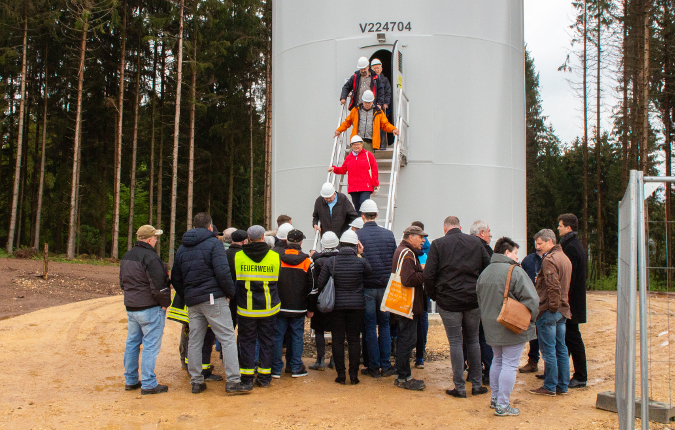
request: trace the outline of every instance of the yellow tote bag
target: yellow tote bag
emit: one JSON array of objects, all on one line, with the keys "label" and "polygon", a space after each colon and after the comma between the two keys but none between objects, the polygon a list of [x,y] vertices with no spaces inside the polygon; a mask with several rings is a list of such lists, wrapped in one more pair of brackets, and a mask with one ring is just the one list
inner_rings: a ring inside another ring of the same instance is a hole
[{"label": "yellow tote bag", "polygon": [[412,252],[406,248],[399,256],[396,272],[391,274],[381,305],[380,311],[388,312],[411,319],[413,318],[414,287],[406,287],[402,284],[400,274],[402,262],[407,252]]}]

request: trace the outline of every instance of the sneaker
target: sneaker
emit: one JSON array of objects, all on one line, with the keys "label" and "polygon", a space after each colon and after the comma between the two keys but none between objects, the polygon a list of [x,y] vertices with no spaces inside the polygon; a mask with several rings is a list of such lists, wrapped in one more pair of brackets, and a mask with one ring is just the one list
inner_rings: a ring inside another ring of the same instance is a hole
[{"label": "sneaker", "polygon": [[484,394],[488,392],[488,388],[484,386],[482,386],[478,388],[472,388],[472,394],[473,396],[480,395]]},{"label": "sneaker", "polygon": [[397,375],[397,370],[393,367],[395,366],[390,366],[388,369],[384,370],[381,371],[381,376],[384,377],[388,377]]},{"label": "sneaker", "polygon": [[490,403],[490,408],[492,409],[496,409],[497,407],[497,398],[492,397]]},{"label": "sneaker", "polygon": [[369,376],[373,378],[379,378],[382,376],[378,370],[372,370],[368,368],[365,368],[361,370],[361,373],[364,375]]},{"label": "sneaker", "polygon": [[538,362],[536,362],[532,360],[528,360],[527,364],[519,369],[520,374],[521,373],[536,373],[538,370]]},{"label": "sneaker", "polygon": [[125,391],[130,391],[135,390],[141,388],[142,384],[140,381],[135,384],[131,385],[125,384]]},{"label": "sneaker", "polygon": [[508,406],[504,407],[498,406],[495,411],[494,415],[499,416],[515,416],[519,415],[519,409],[511,407],[509,404]]},{"label": "sneaker", "polygon": [[416,360],[415,364],[415,368],[420,369],[424,369],[424,361],[422,360]]},{"label": "sneaker", "polygon": [[425,382],[421,380],[411,379],[406,381],[398,378],[394,380],[394,385],[401,388],[414,391],[423,391],[426,387]]},{"label": "sneaker", "polygon": [[151,389],[141,389],[141,394],[144,395],[156,394],[163,393],[168,391],[168,386],[166,385],[162,385],[158,384],[158,385]]},{"label": "sneaker", "polygon": [[207,387],[206,383],[202,383],[198,384],[199,383],[196,383],[192,384],[192,393],[194,394],[198,394],[206,390],[208,388]]},{"label": "sneaker", "polygon": [[582,388],[587,386],[587,384],[588,383],[577,380],[574,378],[572,378],[569,382],[569,388]]},{"label": "sneaker", "polygon": [[538,388],[529,390],[530,393],[538,395],[555,396],[557,392],[553,392],[546,389],[543,386]]},{"label": "sneaker", "polygon": [[234,394],[245,394],[250,392],[253,388],[253,383],[247,384],[240,382],[228,382],[226,385],[226,392]]},{"label": "sneaker", "polygon": [[293,372],[292,375],[293,378],[303,377],[308,375],[307,369],[306,368],[304,364],[303,363],[301,370],[297,372]]},{"label": "sneaker", "polygon": [[223,376],[210,373],[212,374],[206,375],[204,376],[204,380],[207,381],[221,381],[223,380]]},{"label": "sneaker", "polygon": [[464,391],[458,391],[457,389],[453,389],[451,390],[446,390],[446,394],[447,394],[454,397],[461,398],[467,398],[466,392]]},{"label": "sneaker", "polygon": [[281,377],[281,375],[280,374],[276,374],[272,373],[271,376],[272,379],[280,379]]},{"label": "sneaker", "polygon": [[261,381],[259,380],[261,379],[256,378],[254,382],[256,386],[263,388],[269,388],[271,384],[270,383],[270,382],[265,383]]}]

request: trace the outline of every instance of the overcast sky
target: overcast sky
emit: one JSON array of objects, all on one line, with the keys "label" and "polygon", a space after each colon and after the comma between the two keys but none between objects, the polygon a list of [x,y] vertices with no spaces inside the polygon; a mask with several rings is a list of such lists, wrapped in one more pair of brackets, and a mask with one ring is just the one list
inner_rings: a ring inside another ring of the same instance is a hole
[{"label": "overcast sky", "polygon": [[535,67],[540,77],[540,94],[542,99],[544,112],[559,138],[565,143],[569,143],[577,136],[582,134],[582,125],[580,113],[581,104],[580,100],[576,99],[566,79],[574,77],[570,74],[557,71],[558,67],[564,62],[570,47],[569,25],[572,21],[572,12],[571,0],[524,0],[524,30],[525,41],[535,63]]}]

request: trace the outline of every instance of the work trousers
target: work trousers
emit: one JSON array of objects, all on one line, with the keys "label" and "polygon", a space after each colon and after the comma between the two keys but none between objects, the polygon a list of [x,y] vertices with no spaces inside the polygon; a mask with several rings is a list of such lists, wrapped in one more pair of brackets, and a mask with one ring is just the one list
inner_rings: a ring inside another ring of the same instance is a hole
[{"label": "work trousers", "polygon": [[566,323],[565,343],[572,358],[574,369],[573,379],[574,379],[580,382],[587,382],[587,365],[585,347],[579,328],[579,324],[570,322],[568,319]]},{"label": "work trousers", "polygon": [[265,385],[271,381],[271,369],[274,351],[276,334],[276,315],[265,317],[249,317],[238,315],[238,328],[240,352],[240,363],[241,379],[242,383],[248,384],[253,382],[255,371],[256,343],[257,338],[259,347],[258,359],[259,357],[258,380]]},{"label": "work trousers", "polygon": [[332,350],[338,377],[346,377],[346,372],[344,348],[345,336],[348,342],[349,358],[349,375],[353,378],[358,377],[360,350],[361,346],[359,337],[361,324],[364,316],[364,309],[348,309],[346,310],[335,310],[331,313],[332,343]]},{"label": "work trousers", "polygon": [[226,298],[222,297],[214,300],[213,304],[207,301],[194,306],[189,306],[188,311],[190,330],[188,346],[188,370],[191,376],[191,384],[200,384],[204,382],[204,376],[202,372],[202,352],[206,333],[209,326],[222,345],[223,363],[228,382],[240,382],[240,375],[236,341],[230,310],[229,302]]}]

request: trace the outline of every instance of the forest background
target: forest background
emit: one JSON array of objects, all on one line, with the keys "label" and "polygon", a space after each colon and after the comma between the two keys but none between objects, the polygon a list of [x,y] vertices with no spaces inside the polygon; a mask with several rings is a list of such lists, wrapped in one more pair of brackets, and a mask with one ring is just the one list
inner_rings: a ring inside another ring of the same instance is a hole
[{"label": "forest background", "polygon": [[[71,259],[82,256],[118,259],[132,245],[135,229],[146,222],[166,231],[157,249],[169,264],[195,212],[208,211],[221,229],[231,226],[243,228],[256,223],[271,227],[270,210],[272,0],[4,0],[0,6],[0,167],[0,240],[7,253],[48,243],[51,251]],[[558,214],[572,212],[580,218],[579,234],[589,253],[589,288],[612,289],[616,284],[618,202],[623,196],[631,168],[650,174],[670,175],[675,105],[675,0],[573,0],[575,15],[568,29],[571,37],[568,59],[561,58],[561,72],[566,72],[583,116],[582,133],[571,142],[561,142],[543,112],[534,60],[526,51],[527,147],[527,249],[532,252],[532,237],[540,228],[555,228]],[[664,223],[650,231],[650,259],[672,266],[672,224]],[[665,186],[648,200],[648,214],[655,221],[672,220],[671,186]],[[612,119],[610,130],[601,128],[606,116]],[[663,285],[664,279],[654,279],[653,289]]]}]

